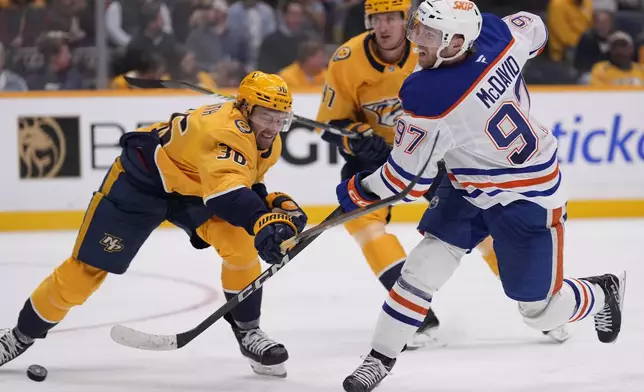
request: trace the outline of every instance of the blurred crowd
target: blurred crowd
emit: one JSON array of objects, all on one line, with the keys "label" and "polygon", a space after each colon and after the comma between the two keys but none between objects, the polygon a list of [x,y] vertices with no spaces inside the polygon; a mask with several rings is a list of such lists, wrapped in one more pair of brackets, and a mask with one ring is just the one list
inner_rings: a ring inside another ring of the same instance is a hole
[{"label": "blurred crowd", "polygon": [[[129,87],[122,76],[189,81],[210,89],[236,86],[245,74],[254,69],[281,74],[292,88],[318,87],[324,83],[324,75],[330,56],[338,46],[350,38],[364,31],[364,0],[28,0],[0,0],[0,91],[95,89],[99,87],[125,90]],[[623,85],[644,86],[644,0],[477,0],[477,4],[482,11],[504,16],[522,10],[539,14],[548,23],[549,42],[546,52],[525,66],[525,79],[531,84],[588,84],[596,86]],[[97,76],[101,47],[107,51],[107,83],[99,83]],[[98,45],[97,36],[105,36],[105,41]],[[97,4],[103,9],[97,13]]]}]

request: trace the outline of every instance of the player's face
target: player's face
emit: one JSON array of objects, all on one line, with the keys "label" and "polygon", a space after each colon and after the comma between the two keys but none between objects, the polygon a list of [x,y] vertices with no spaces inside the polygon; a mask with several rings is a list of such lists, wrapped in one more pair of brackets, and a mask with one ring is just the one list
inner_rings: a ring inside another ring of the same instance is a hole
[{"label": "player's face", "polygon": [[292,116],[292,112],[283,112],[261,107],[255,107],[252,112],[249,118],[250,125],[255,135],[258,148],[263,150],[269,148],[278,134],[289,127]]},{"label": "player's face", "polygon": [[442,43],[442,31],[425,25],[414,16],[410,20],[408,24],[406,34],[408,39],[416,44],[419,57],[418,64],[424,68],[431,68],[436,61],[437,57],[437,52]]},{"label": "player's face", "polygon": [[384,50],[391,50],[395,49],[404,42],[405,24],[402,13],[398,11],[375,14],[370,16],[370,23],[373,28],[377,44]]}]

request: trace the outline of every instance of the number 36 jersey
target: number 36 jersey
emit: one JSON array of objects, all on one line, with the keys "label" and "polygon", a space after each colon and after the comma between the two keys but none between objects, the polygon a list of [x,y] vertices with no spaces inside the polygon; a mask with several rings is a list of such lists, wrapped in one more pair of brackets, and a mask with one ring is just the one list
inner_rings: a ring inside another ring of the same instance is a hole
[{"label": "number 36 jersey", "polygon": [[473,52],[460,64],[413,72],[405,81],[399,93],[404,112],[397,122],[394,148],[387,162],[362,182],[366,188],[382,197],[386,197],[401,191],[421,168],[428,158],[437,134],[439,135],[430,164],[417,184],[405,201],[411,201],[427,191],[437,171],[437,160],[444,159],[452,185],[461,191],[465,198],[478,207],[486,209],[496,204],[506,205],[517,200],[528,200],[549,209],[560,207],[566,202],[557,157],[557,139],[532,116],[530,97],[521,73],[524,64],[543,50],[547,41],[547,28],[537,15],[521,12],[502,19],[491,14],[483,14],[482,31],[475,43]]},{"label": "number 36 jersey", "polygon": [[242,188],[251,188],[254,184],[263,182],[265,174],[279,159],[282,147],[279,135],[268,150],[259,150],[257,146],[255,136],[245,118],[232,101],[218,104],[207,105],[182,113],[174,113],[168,121],[154,124],[148,127],[139,129],[140,132],[157,131],[162,143],[155,153],[154,162],[158,168],[165,191],[169,193],[175,192],[182,195],[202,197],[206,201]]}]

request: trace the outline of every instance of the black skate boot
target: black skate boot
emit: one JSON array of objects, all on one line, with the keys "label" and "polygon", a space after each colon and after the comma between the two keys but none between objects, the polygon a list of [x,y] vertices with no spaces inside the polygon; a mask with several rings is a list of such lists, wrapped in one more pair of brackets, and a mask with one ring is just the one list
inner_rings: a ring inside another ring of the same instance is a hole
[{"label": "black skate boot", "polygon": [[626,274],[624,271],[619,277],[612,274],[582,278],[584,280],[600,286],[603,290],[605,295],[605,305],[602,310],[594,315],[595,328],[599,340],[604,343],[614,343],[620,332],[622,320],[622,313],[625,289],[625,284]]},{"label": "black skate boot", "polygon": [[405,350],[415,350],[427,346],[440,347],[444,345],[439,341],[436,335],[436,332],[440,324],[439,320],[431,308],[430,308],[421,325],[410,340],[405,346]]},{"label": "black skate boot", "polygon": [[33,344],[34,340],[27,337],[15,329],[0,329],[0,366],[5,364],[14,359],[23,353]]},{"label": "black skate boot", "polygon": [[369,392],[376,388],[391,371],[397,359],[389,358],[373,350],[369,354],[365,359],[363,363],[350,375],[343,381],[343,387],[346,392]]},{"label": "black skate boot", "polygon": [[288,353],[285,347],[271,339],[259,328],[249,329],[241,329],[233,326],[233,330],[238,341],[241,353],[248,358],[252,369],[256,374],[266,375],[284,378],[287,374],[284,363],[289,358]]}]

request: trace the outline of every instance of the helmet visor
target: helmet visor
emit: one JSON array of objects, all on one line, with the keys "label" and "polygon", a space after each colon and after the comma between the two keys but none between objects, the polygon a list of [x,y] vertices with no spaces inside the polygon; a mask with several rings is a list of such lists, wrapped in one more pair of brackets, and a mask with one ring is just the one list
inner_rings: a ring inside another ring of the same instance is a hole
[{"label": "helmet visor", "polygon": [[439,48],[442,43],[443,32],[440,30],[423,24],[418,18],[416,14],[409,20],[406,33],[407,39],[416,44],[428,48]]},{"label": "helmet visor", "polygon": [[291,110],[287,112],[270,109],[258,106],[256,106],[252,112],[249,119],[252,124],[265,130],[269,130],[275,132],[285,132],[289,130],[292,120],[293,114]]}]

